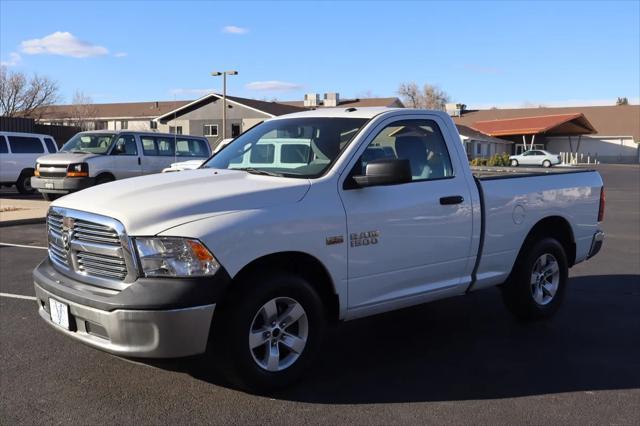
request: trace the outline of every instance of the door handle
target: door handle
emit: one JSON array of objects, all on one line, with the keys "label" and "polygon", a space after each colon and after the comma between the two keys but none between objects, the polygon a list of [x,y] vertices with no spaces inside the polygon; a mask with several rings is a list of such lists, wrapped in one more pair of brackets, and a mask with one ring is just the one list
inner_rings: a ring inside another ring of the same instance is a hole
[{"label": "door handle", "polygon": [[462,196],[456,195],[458,196],[449,196],[440,198],[440,204],[443,205],[449,205],[460,204],[464,202],[464,198]]},{"label": "door handle", "polygon": [[142,158],[138,157],[138,165],[141,165],[141,159]]}]

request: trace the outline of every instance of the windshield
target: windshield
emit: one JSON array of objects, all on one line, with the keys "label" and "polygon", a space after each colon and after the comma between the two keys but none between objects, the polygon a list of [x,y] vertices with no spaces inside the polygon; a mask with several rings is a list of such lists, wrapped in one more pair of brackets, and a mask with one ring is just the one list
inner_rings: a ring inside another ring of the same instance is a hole
[{"label": "windshield", "polygon": [[85,153],[106,154],[111,146],[115,135],[108,133],[78,133],[65,144],[60,150],[62,152],[80,152]]},{"label": "windshield", "polygon": [[293,118],[268,121],[253,128],[241,135],[211,158],[202,168],[232,169],[244,170],[249,173],[302,178],[311,178],[321,176],[336,159],[365,123],[367,119],[314,117],[315,118]]}]

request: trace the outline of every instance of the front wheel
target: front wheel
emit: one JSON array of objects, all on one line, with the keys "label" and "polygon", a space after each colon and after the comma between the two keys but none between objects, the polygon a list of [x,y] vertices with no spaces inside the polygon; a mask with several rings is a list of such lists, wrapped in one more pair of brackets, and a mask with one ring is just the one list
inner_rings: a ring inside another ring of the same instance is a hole
[{"label": "front wheel", "polygon": [[20,194],[31,194],[35,192],[35,189],[31,185],[31,178],[34,174],[31,172],[23,171],[16,182],[16,188]]},{"label": "front wheel", "polygon": [[513,167],[517,167],[519,164],[517,160],[513,159],[511,161],[511,166]]},{"label": "front wheel", "polygon": [[568,277],[568,264],[564,248],[557,240],[550,238],[544,238],[525,248],[518,258],[508,282],[501,288],[504,301],[507,307],[518,319],[531,320],[547,318],[553,315],[557,310],[562,302]]},{"label": "front wheel", "polygon": [[544,160],[542,164],[543,167],[547,168],[551,167],[551,162],[548,160]]},{"label": "front wheel", "polygon": [[229,299],[214,317],[213,334],[210,344],[210,351],[218,360],[223,374],[236,385],[252,391],[265,391],[284,387],[299,379],[306,368],[310,365],[320,346],[324,332],[326,319],[322,301],[309,282],[299,276],[284,272],[269,274],[266,278],[262,275],[254,275],[238,283]]}]

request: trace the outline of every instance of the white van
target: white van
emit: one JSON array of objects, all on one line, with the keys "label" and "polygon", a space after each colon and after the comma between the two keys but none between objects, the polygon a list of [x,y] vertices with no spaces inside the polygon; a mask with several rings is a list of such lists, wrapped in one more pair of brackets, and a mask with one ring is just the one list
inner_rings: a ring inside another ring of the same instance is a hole
[{"label": "white van", "polygon": [[234,169],[259,166],[266,167],[271,167],[283,169],[294,169],[306,165],[311,154],[311,143],[310,139],[281,138],[262,138],[253,149],[248,148],[239,151],[236,155],[230,162],[229,167]]},{"label": "white van", "polygon": [[35,189],[31,185],[30,180],[33,175],[37,158],[44,154],[57,152],[57,146],[54,138],[48,135],[28,133],[6,132],[0,132],[0,185],[9,186],[15,185],[18,191],[22,194],[34,193]]},{"label": "white van", "polygon": [[177,161],[207,159],[212,153],[206,138],[195,136],[125,131],[92,131],[78,133],[63,146],[57,154],[38,157],[35,174],[31,181],[31,185],[39,190],[47,200],[91,186],[126,178],[161,172],[165,168]]}]

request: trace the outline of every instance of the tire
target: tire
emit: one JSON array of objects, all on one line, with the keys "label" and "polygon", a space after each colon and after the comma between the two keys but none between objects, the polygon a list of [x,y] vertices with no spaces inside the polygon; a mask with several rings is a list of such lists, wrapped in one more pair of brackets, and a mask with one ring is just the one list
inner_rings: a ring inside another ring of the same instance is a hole
[{"label": "tire", "polygon": [[523,320],[537,320],[551,317],[557,310],[563,301],[568,277],[568,263],[564,249],[558,241],[552,238],[544,238],[536,241],[524,248],[517,260],[509,280],[501,288],[504,302],[509,311],[517,318]]},{"label": "tire", "polygon": [[96,178],[95,183],[95,185],[99,185],[114,181],[115,181],[115,178],[114,177],[110,175],[104,174],[105,175],[100,175]]},{"label": "tire", "polygon": [[518,167],[519,164],[517,160],[513,159],[512,159],[510,164],[511,164],[512,167]]},{"label": "tire", "polygon": [[60,197],[60,194],[48,193],[41,193],[44,200],[47,201],[53,201]]},{"label": "tire", "polygon": [[16,188],[20,194],[34,194],[35,190],[31,185],[30,180],[33,175],[33,171],[23,170],[20,175],[16,183]]},{"label": "tire", "polygon": [[[209,340],[209,357],[214,359],[222,374],[231,382],[240,388],[255,392],[263,392],[285,387],[298,380],[315,357],[321,344],[326,324],[325,310],[319,295],[305,279],[287,272],[277,272],[266,274],[254,275],[234,284],[235,288],[214,316],[213,325],[213,334]],[[292,324],[282,324],[290,310],[302,315]],[[294,346],[299,353],[289,348]]]},{"label": "tire", "polygon": [[551,162],[548,160],[544,160],[542,164],[543,167],[547,168],[551,167]]}]

